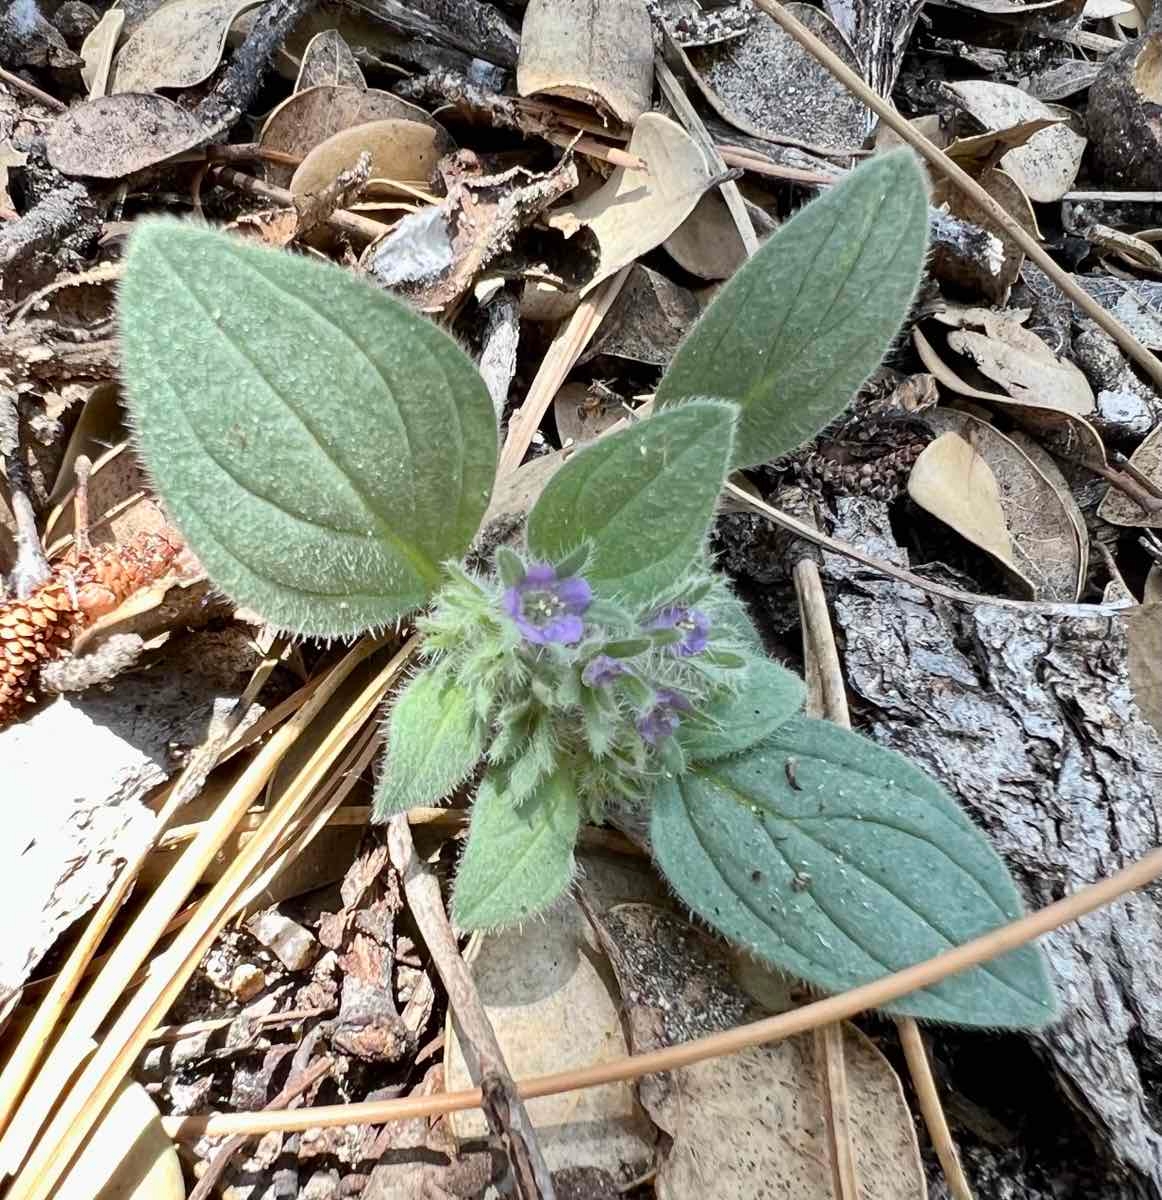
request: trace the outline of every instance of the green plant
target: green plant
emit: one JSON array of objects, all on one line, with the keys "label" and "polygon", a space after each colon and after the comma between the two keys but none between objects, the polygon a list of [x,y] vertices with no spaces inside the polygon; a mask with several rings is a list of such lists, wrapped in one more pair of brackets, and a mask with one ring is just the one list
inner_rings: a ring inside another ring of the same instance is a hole
[{"label": "green plant", "polygon": [[[542,911],[570,885],[578,827],[614,811],[648,823],[656,861],[678,894],[706,920],[762,957],[827,990],[853,986],[975,936],[1020,914],[1019,896],[1000,860],[944,790],[901,757],[840,728],[801,716],[801,681],[765,657],[745,613],[706,556],[707,531],[727,472],[791,451],[842,411],[899,329],[916,290],[925,250],[927,200],[920,170],[906,150],[876,158],[789,221],[728,284],[679,350],[657,393],[657,413],[578,452],[554,476],[530,514],[524,550],[498,549],[493,574],[472,573],[462,562],[487,506],[496,463],[496,429],[489,397],[471,362],[438,327],[342,271],[173,222],[145,223],[131,243],[121,302],[125,376],[142,454],[172,514],[218,587],[277,625],[311,636],[352,636],[420,609],[424,666],[394,702],[376,803],[377,818],[440,800],[479,774],[469,836],[454,891],[454,916],[463,928],[502,927]],[[1039,952],[1031,946],[908,997],[894,1011],[969,1024],[1036,1027],[1052,1017],[1053,999]]]}]

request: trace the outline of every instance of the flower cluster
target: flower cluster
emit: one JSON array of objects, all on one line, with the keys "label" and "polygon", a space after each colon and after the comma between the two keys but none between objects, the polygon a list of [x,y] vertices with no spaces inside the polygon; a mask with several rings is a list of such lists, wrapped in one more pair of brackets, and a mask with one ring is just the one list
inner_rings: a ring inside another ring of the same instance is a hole
[{"label": "flower cluster", "polygon": [[507,549],[497,554],[498,579],[478,577],[457,569],[422,625],[426,633],[425,652],[434,662],[444,662],[459,683],[472,693],[477,714],[495,730],[489,762],[507,773],[510,796],[532,786],[550,764],[567,760],[581,783],[590,814],[598,820],[605,799],[613,795],[634,798],[647,794],[659,774],[684,770],[681,730],[685,723],[702,721],[711,701],[736,689],[742,657],[734,598],[721,578],[701,569],[646,605],[626,607],[617,595],[604,596],[584,574],[585,552],[561,563],[526,562]]}]

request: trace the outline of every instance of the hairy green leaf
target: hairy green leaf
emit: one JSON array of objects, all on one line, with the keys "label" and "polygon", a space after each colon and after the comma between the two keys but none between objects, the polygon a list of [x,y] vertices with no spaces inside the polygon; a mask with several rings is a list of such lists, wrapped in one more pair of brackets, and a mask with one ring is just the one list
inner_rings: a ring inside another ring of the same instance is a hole
[{"label": "hairy green leaf", "polygon": [[533,508],[528,521],[528,545],[535,558],[557,562],[587,540],[593,544],[585,575],[594,585],[627,601],[646,601],[699,559],[730,457],[736,409],[733,405],[700,399],[672,412],[655,415],[580,451],[556,473]]},{"label": "hairy green leaf", "polygon": [[656,403],[663,408],[709,394],[738,402],[742,413],[732,466],[741,467],[762,463],[798,448],[841,412],[878,363],[903,322],[919,282],[927,237],[927,192],[920,164],[909,150],[903,149],[874,158],[782,226],[722,289],[675,355],[658,389]]},{"label": "hairy green leaf", "polygon": [[520,922],[547,907],[566,890],[574,874],[574,849],[579,829],[579,804],[571,778],[561,769],[545,780],[521,805],[513,805],[499,787],[491,771],[485,775],[473,807],[468,841],[457,872],[453,903],[453,920],[462,929],[493,929]]},{"label": "hairy green leaf", "polygon": [[[780,726],[765,743],[739,757],[696,766],[684,777],[663,783],[655,798],[650,832],[658,864],[682,899],[721,931],[773,963],[830,992],[839,992],[919,962],[1020,916],[1020,897],[1004,866],[985,839],[942,788],[900,756],[830,723],[795,716]],[[1056,1005],[1039,949],[1027,946],[895,1002],[892,1012],[974,1026],[1039,1027],[1052,1019]]]},{"label": "hairy green leaf", "polygon": [[783,722],[794,715],[802,706],[805,696],[804,682],[796,675],[763,656],[749,660],[740,690],[735,695],[729,695],[698,714],[697,718],[683,721],[678,734],[679,741],[688,758],[693,761],[709,761],[739,753],[763,741]]},{"label": "hairy green leaf", "polygon": [[386,747],[382,772],[374,798],[374,820],[381,821],[414,807],[432,805],[445,798],[469,777],[484,753],[488,727],[477,715],[470,693],[438,665],[421,671],[398,696],[388,717]]},{"label": "hairy green leaf", "polygon": [[121,296],[124,373],[142,456],[173,517],[218,588],[278,626],[313,635],[348,636],[386,623],[422,604],[441,582],[439,565],[465,551],[486,508],[495,470],[497,429],[487,390],[469,358],[434,324],[338,268],[259,247],[189,224],[156,220],[144,223],[131,241]]}]

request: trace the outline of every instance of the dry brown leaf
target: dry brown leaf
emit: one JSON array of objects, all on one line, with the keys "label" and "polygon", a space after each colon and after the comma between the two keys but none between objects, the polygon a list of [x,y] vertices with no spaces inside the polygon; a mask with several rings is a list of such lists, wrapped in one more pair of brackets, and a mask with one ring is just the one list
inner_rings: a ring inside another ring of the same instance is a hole
[{"label": "dry brown leaf", "polygon": [[[1056,124],[1032,135],[1024,145],[1009,151],[1001,158],[1000,165],[1033,201],[1048,203],[1059,200],[1074,184],[1087,142],[1065,124]],[[967,111],[990,131],[999,131],[1039,119],[1054,120],[1058,114],[1045,103],[1015,87],[982,80],[971,80],[948,85],[949,89]]]},{"label": "dry brown leaf", "polygon": [[117,54],[109,86],[110,93],[147,92],[163,88],[191,87],[208,79],[221,61],[231,23],[241,13],[262,0],[170,0],[139,24]]},{"label": "dry brown leaf", "polygon": [[1042,339],[1019,323],[1004,317],[987,314],[984,334],[962,328],[949,334],[948,343],[952,349],[969,357],[986,377],[999,384],[1014,398],[1028,405],[1039,405],[1082,416],[1094,412],[1095,402],[1092,390],[1084,374],[1072,362],[1058,357]]},{"label": "dry brown leaf", "polygon": [[[797,1200],[834,1200],[833,1182],[826,1164],[826,1132],[813,1037],[802,1036],[640,1079],[637,1089],[643,1106],[673,1141],[658,1168],[655,1189],[659,1200],[765,1200],[769,1197],[793,1197]],[[730,952],[677,915],[648,904],[632,903],[613,907],[599,919],[603,945],[617,975],[634,1053],[647,1052],[741,1024],[767,1013],[736,981]],[[927,1193],[912,1121],[898,1078],[882,1054],[854,1027],[845,1023],[843,1043],[848,1089],[852,1149],[860,1184],[860,1200],[923,1200]]]},{"label": "dry brown leaf", "polygon": [[[447,136],[442,127],[423,109],[384,91],[347,86],[321,85],[291,95],[269,114],[259,135],[259,142],[263,147],[304,158],[311,150],[334,135],[353,126],[389,119],[402,119],[423,124]],[[288,186],[295,168],[268,163],[264,167],[267,180],[280,186]]]},{"label": "dry brown leaf", "polygon": [[985,552],[1031,597],[1034,590],[1032,583],[1022,577],[1016,566],[1012,543],[996,477],[986,461],[970,442],[954,431],[942,434],[926,447],[913,466],[908,482],[908,494],[915,503]]},{"label": "dry brown leaf", "polygon": [[[519,930],[474,937],[467,954],[476,986],[514,1078],[579,1066],[628,1053],[616,982],[577,903],[567,897],[536,921]],[[602,1167],[620,1174],[627,1166],[629,1176],[642,1172],[652,1159],[656,1133],[635,1099],[632,1085],[624,1082],[526,1102],[546,1160],[552,1170],[580,1166]],[[645,862],[584,852],[577,854],[587,893],[604,905],[643,899],[664,901],[664,888]],[[447,1086],[451,1089],[472,1085],[452,1026],[448,1027]],[[475,1111],[454,1114],[454,1126],[460,1138],[487,1136],[488,1128],[482,1113]]]},{"label": "dry brown leaf", "polygon": [[631,268],[625,283],[590,344],[577,361],[583,364],[598,356],[606,355],[660,367],[667,366],[680,341],[700,316],[701,308],[693,293],[638,263]]},{"label": "dry brown leaf", "polygon": [[366,91],[366,79],[352,51],[338,29],[327,29],[315,35],[306,46],[293,90],[296,94],[312,87],[325,85],[354,87]]},{"label": "dry brown leaf", "polygon": [[[1162,528],[1162,512],[1146,513],[1128,496],[1123,492],[1111,487],[1107,491],[1098,509],[1098,517],[1113,524],[1122,526]],[[1162,425],[1158,425],[1136,448],[1130,458],[1130,463],[1158,486],[1162,488]]]},{"label": "dry brown leaf", "polygon": [[1131,689],[1135,701],[1144,719],[1158,732],[1162,734],[1162,603],[1147,603],[1129,610],[1125,615],[1128,650],[1128,661]]},{"label": "dry brown leaf", "polygon": [[82,44],[81,55],[83,62],[81,77],[87,89],[89,99],[96,99],[106,94],[112,61],[125,20],[124,10],[111,7],[87,36]]},{"label": "dry brown leaf", "polygon": [[1000,408],[1024,429],[1038,435],[1047,448],[1060,457],[1101,468],[1108,466],[1103,442],[1095,429],[1083,418],[1056,408],[1033,404],[997,393],[983,391],[964,381],[940,356],[918,327],[913,327],[913,342],[926,369],[933,374],[941,386],[959,396],[981,401],[994,408]]},{"label": "dry brown leaf", "polygon": [[1135,12],[1135,6],[1132,0],[1086,0],[1083,12],[1085,19],[1094,21],[1110,19]]},{"label": "dry brown leaf", "polygon": [[[1085,579],[1081,536],[1078,525],[1062,497],[1069,494],[1063,478],[1058,489],[1019,444],[986,422],[966,413],[939,408],[925,412],[924,419],[939,435],[957,434],[986,463],[996,482],[998,499],[1010,543],[1010,558],[1022,577],[1033,586],[1033,599],[1052,602],[1075,602]],[[1084,518],[1076,516],[1084,530]]]},{"label": "dry brown leaf", "polygon": [[643,0],[593,0],[581,5],[572,0],[530,0],[524,15],[517,68],[517,89],[520,96],[551,95],[581,102],[624,125],[632,125],[651,105],[653,82],[653,33],[649,13]]},{"label": "dry brown leaf", "polygon": [[1005,435],[1029,458],[1040,473],[1052,487],[1075,529],[1079,554],[1076,593],[1079,599],[1086,583],[1089,567],[1089,529],[1085,518],[1065,476],[1050,452],[1038,441],[1022,430],[1012,430]]},{"label": "dry brown leaf", "polygon": [[1003,129],[956,139],[946,147],[945,153],[959,165],[974,176],[984,169],[993,165],[1001,155],[1012,149],[1025,145],[1033,135],[1046,128],[1063,123],[1064,117],[1040,117]]},{"label": "dry brown leaf", "polygon": [[647,162],[648,172],[618,167],[599,190],[569,207],[552,211],[547,223],[570,238],[585,226],[595,236],[600,257],[595,273],[583,290],[583,294],[626,265],[658,246],[682,224],[711,184],[713,176],[702,150],[680,125],[658,113],[647,113],[638,121],[628,146],[629,152]]},{"label": "dry brown leaf", "polygon": [[46,138],[46,146],[49,163],[65,175],[110,179],[121,178],[202,144],[215,134],[190,111],[159,95],[129,93],[100,98],[75,105],[57,119]]},{"label": "dry brown leaf", "polygon": [[[937,274],[942,278],[948,278],[951,272],[953,282],[979,292],[993,304],[1004,304],[1025,260],[1024,252],[1014,238],[1003,230],[995,227],[990,217],[966,193],[943,180],[934,187],[934,203],[945,204],[954,215],[981,228],[991,230],[1001,243],[1004,258],[995,272],[987,268],[993,265],[971,258],[955,259],[945,253],[941,269],[941,250],[937,247]],[[1006,171],[991,167],[980,171],[977,182],[999,204],[1032,236],[1041,238],[1035,214],[1028,198],[1014,179]]]},{"label": "dry brown leaf", "polygon": [[[691,74],[708,102],[723,119],[748,134],[762,138],[792,137],[819,147],[839,151],[860,147],[876,120],[869,110],[765,13],[758,13],[742,38],[688,52]],[[819,9],[800,3],[789,3],[785,7],[853,69],[862,74],[856,53],[833,21]]]},{"label": "dry brown leaf", "polygon": [[352,169],[363,152],[370,154],[370,176],[427,184],[440,158],[447,151],[447,139],[441,130],[410,120],[390,118],[353,126],[336,133],[312,149],[294,172],[289,186],[293,194],[316,193],[334,183],[341,173]]},{"label": "dry brown leaf", "polygon": [[746,249],[719,189],[714,188],[704,194],[688,217],[663,244],[666,251],[684,270],[703,279],[720,280],[729,278],[747,259]]},{"label": "dry brown leaf", "polygon": [[1043,30],[1051,26],[1074,23],[1082,12],[1086,0],[1031,0],[1027,3],[1022,0],[950,0],[951,6],[971,10],[992,17],[1001,18],[1023,27],[1030,26],[1037,30]]}]

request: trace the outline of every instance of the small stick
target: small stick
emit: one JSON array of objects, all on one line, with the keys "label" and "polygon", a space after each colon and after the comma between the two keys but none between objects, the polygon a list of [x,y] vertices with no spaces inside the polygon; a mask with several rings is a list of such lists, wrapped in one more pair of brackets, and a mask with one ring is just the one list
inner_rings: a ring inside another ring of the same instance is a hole
[{"label": "small stick", "polygon": [[16,527],[17,558],[12,571],[11,583],[17,599],[25,599],[52,575],[44,553],[33,507],[28,497],[26,475],[20,455],[19,418],[15,394],[6,389],[0,392],[0,458],[4,462],[9,500]]},{"label": "small stick", "polygon": [[1136,467],[1133,473],[1126,469],[1120,471],[1100,464],[1082,463],[1086,468],[1108,482],[1112,487],[1126,495],[1146,514],[1152,515],[1162,510],[1162,498],[1157,494],[1156,486],[1150,481],[1148,487],[1137,478],[1138,473]]},{"label": "small stick", "polygon": [[[226,166],[214,166],[213,177],[236,190],[287,208],[294,208],[294,196],[289,190],[269,184],[252,176]],[[389,231],[389,226],[351,212],[340,210],[329,215],[325,223],[337,230],[363,243],[380,238]]]},{"label": "small stick", "polygon": [[1123,323],[1099,304],[1062,269],[1033,236],[973,179],[872,89],[854,71],[776,0],[754,0],[755,4],[825,67],[854,95],[873,111],[934,168],[960,189],[1048,275],[1067,298],[1114,339],[1126,354],[1162,389],[1162,364]]},{"label": "small stick", "polygon": [[[598,1062],[587,1067],[519,1080],[517,1086],[522,1099],[529,1099],[639,1078],[643,1075],[669,1071],[755,1046],[774,1043],[887,1004],[1014,950],[1152,883],[1162,872],[1162,847],[1155,848],[1112,875],[1045,907],[929,959],[843,993],[732,1029],[655,1051]],[[323,1106],[293,1112],[216,1114],[162,1118],[162,1126],[170,1137],[183,1139],[248,1132],[291,1131],[359,1123],[372,1124],[434,1116],[481,1107],[481,1090],[477,1088],[423,1097]]]},{"label": "small stick", "polygon": [[643,159],[617,147],[611,146],[588,135],[572,136],[563,132],[549,129],[538,134],[546,140],[559,147],[571,150],[578,154],[605,162],[615,166],[648,173],[649,169],[648,163]]},{"label": "small stick", "polygon": [[1125,455],[1120,451],[1114,450],[1110,456],[1115,465],[1119,467],[1151,495],[1162,500],[1162,490],[1156,482],[1143,472]]},{"label": "small stick", "polygon": [[784,166],[753,152],[736,147],[718,144],[719,155],[727,165],[738,167],[746,171],[766,177],[813,186],[828,186],[839,182],[841,176],[820,173],[800,168]]},{"label": "small stick", "polygon": [[503,1053],[468,968],[459,952],[456,937],[447,918],[437,878],[416,856],[406,813],[391,818],[387,834],[391,861],[402,878],[409,909],[430,952],[433,963],[447,991],[452,1018],[470,1074],[480,1086],[483,1107],[491,1128],[507,1148],[518,1200],[555,1200],[550,1171],[545,1163],[533,1127],[503,1057]]},{"label": "small stick", "polygon": [[34,99],[41,104],[58,113],[67,111],[67,105],[34,85],[0,66],[0,80]]},{"label": "small stick", "polygon": [[[229,1138],[215,1153],[202,1176],[189,1194],[188,1200],[208,1200],[217,1182],[225,1171],[234,1155],[253,1135],[240,1134]],[[283,1109],[295,1107],[299,1099],[316,1083],[326,1076],[332,1070],[333,1062],[331,1056],[325,1056],[293,1079],[266,1105],[265,1109]]]}]

